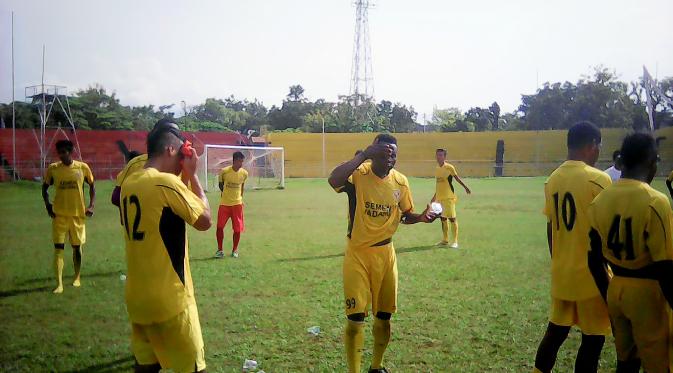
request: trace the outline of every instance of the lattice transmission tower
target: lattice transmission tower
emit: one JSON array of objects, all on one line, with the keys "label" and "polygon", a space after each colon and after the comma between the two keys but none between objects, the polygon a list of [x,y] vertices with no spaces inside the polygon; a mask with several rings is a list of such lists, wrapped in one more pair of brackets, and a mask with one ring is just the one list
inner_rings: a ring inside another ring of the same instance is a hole
[{"label": "lattice transmission tower", "polygon": [[368,9],[374,7],[374,2],[369,0],[355,0],[353,4],[356,8],[356,16],[351,75],[350,90],[349,94],[357,107],[361,102],[374,96],[374,89],[372,67],[372,60],[368,20]]}]

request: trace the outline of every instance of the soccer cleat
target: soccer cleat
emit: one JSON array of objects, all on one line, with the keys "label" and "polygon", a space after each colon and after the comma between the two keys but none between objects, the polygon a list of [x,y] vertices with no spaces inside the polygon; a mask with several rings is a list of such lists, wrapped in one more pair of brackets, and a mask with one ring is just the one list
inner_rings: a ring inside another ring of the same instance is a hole
[{"label": "soccer cleat", "polygon": [[64,286],[60,285],[55,289],[53,291],[54,294],[59,294],[63,293],[63,287]]},{"label": "soccer cleat", "polygon": [[219,259],[224,258],[225,255],[224,254],[222,250],[217,250],[214,256],[214,257]]},{"label": "soccer cleat", "polygon": [[371,373],[389,373],[389,371],[385,368],[380,368],[376,369],[370,368],[368,372]]},{"label": "soccer cleat", "polygon": [[446,241],[443,240],[439,242],[435,245],[438,246],[448,246],[450,242]]},{"label": "soccer cleat", "polygon": [[454,249],[458,249],[459,247],[458,243],[456,242],[455,242],[451,244],[450,247],[450,248]]},{"label": "soccer cleat", "polygon": [[237,251],[233,251],[231,255],[232,258],[238,258],[239,256],[238,252]]},{"label": "soccer cleat", "polygon": [[80,278],[75,278],[77,279],[74,279],[72,286],[75,287],[80,287],[81,285]]}]

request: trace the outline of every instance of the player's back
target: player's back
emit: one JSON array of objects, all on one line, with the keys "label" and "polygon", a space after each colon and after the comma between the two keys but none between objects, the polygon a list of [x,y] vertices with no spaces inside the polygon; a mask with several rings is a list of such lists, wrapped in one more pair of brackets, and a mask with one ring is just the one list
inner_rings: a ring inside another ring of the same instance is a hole
[{"label": "player's back", "polygon": [[[161,322],[168,319],[183,310],[193,299],[193,290],[188,258],[185,216],[190,214],[189,210],[193,208],[185,198],[187,188],[177,176],[160,172],[152,167],[129,174],[124,182],[121,194],[122,229],[126,242],[126,253],[128,269],[126,288],[126,296],[129,315],[134,322],[141,323]],[[201,212],[195,211],[197,217]]]},{"label": "player's back", "polygon": [[589,249],[589,235],[590,227],[587,211],[592,200],[605,188],[610,185],[611,181],[609,176],[603,172],[588,165],[581,161],[566,161],[550,175],[545,185],[545,212],[551,225],[552,239],[552,295],[557,298],[568,300],[580,300],[600,295],[589,271],[587,261],[587,253]]},{"label": "player's back", "polygon": [[667,197],[644,182],[631,179],[621,179],[600,194],[592,203],[590,209],[592,225],[598,232],[601,238],[603,255],[610,263],[615,275],[642,275],[648,278],[647,267],[654,262],[673,258],[673,250],[671,246],[671,238],[667,236],[667,232],[671,232],[671,206]]}]

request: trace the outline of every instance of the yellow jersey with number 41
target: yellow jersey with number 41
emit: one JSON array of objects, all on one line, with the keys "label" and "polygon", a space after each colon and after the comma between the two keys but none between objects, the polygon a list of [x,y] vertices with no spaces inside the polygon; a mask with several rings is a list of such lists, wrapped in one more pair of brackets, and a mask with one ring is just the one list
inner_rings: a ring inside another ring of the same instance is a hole
[{"label": "yellow jersey with number 41", "polygon": [[87,164],[79,161],[73,160],[70,165],[66,165],[59,161],[51,164],[48,167],[43,182],[46,184],[55,186],[56,191],[53,203],[53,212],[59,216],[85,217],[86,207],[83,192],[83,183],[93,184],[94,180],[92,172]]},{"label": "yellow jersey with number 41", "polygon": [[558,299],[574,301],[592,298],[600,295],[588,267],[588,252],[590,248],[590,242],[589,237],[590,225],[587,212],[590,204],[596,196],[611,184],[611,179],[607,174],[580,161],[569,160],[565,162],[552,173],[545,184],[545,203],[544,212],[552,228],[551,290],[552,296]]},{"label": "yellow jersey with number 41", "polygon": [[132,322],[140,324],[146,324],[163,322],[179,314],[189,305],[195,303],[189,260],[186,224],[193,225],[206,208],[203,203],[176,175],[160,172],[153,168],[145,168],[128,175],[121,190],[120,204],[126,248],[127,271],[126,292],[127,311]]},{"label": "yellow jersey with number 41", "polygon": [[[671,236],[673,232],[673,215],[670,202],[664,194],[655,190],[649,185],[643,182],[631,179],[621,179],[600,194],[592,203],[589,210],[592,228],[596,230],[600,237],[603,255],[611,264],[629,270],[638,270],[645,269],[642,274],[647,274],[647,266],[658,261],[673,260],[673,242]],[[615,274],[619,274],[618,269],[614,268]]]},{"label": "yellow jersey with number 41", "polygon": [[222,169],[219,176],[219,183],[223,183],[223,188],[221,195],[220,205],[227,206],[233,206],[243,204],[242,195],[242,189],[244,184],[248,177],[248,172],[242,168],[234,172],[232,165]]},{"label": "yellow jersey with number 41", "polygon": [[353,172],[344,186],[335,189],[338,193],[347,192],[349,199],[349,215],[348,238],[350,247],[366,247],[377,246],[390,242],[399,225],[403,213],[413,210],[413,203],[408,181],[404,175],[393,169],[389,173],[385,178],[381,178],[374,173],[371,168],[371,163],[364,163]]}]

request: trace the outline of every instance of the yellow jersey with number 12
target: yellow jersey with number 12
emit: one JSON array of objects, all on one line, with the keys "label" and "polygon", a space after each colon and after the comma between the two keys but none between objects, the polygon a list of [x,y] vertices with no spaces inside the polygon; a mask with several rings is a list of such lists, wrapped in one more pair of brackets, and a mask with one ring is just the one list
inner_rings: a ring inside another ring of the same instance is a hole
[{"label": "yellow jersey with number 12", "polygon": [[448,200],[452,200],[456,201],[457,199],[453,185],[453,180],[456,175],[457,177],[457,172],[455,168],[452,164],[446,162],[441,166],[437,166],[435,170],[436,186],[436,201]]},{"label": "yellow jersey with number 12", "polygon": [[666,260],[673,260],[673,242],[671,238],[673,231],[673,214],[669,200],[663,193],[655,190],[648,184],[632,179],[621,179],[600,194],[592,203],[589,210],[592,227],[598,232],[601,238],[603,256],[612,264],[630,270],[644,269],[654,262]]},{"label": "yellow jersey with number 12", "polygon": [[189,305],[195,303],[189,260],[186,224],[193,225],[206,208],[203,203],[176,175],[160,172],[153,168],[146,168],[131,174],[127,177],[121,190],[121,211],[126,248],[127,271],[126,292],[127,311],[132,322],[140,324],[160,323],[180,314]]},{"label": "yellow jersey with number 12", "polygon": [[576,301],[601,296],[588,267],[588,252],[590,248],[589,234],[590,225],[587,213],[590,204],[596,196],[611,184],[611,179],[607,174],[580,161],[569,161],[565,162],[552,173],[545,184],[545,202],[544,213],[551,224],[552,236],[551,283],[551,292],[553,297],[562,300]]},{"label": "yellow jersey with number 12", "polygon": [[390,242],[399,225],[403,213],[414,209],[408,181],[405,176],[394,169],[383,179],[374,174],[371,168],[371,163],[364,163],[353,172],[348,181],[343,187],[334,189],[338,192],[346,192],[349,197],[349,222],[348,233],[349,245],[353,248],[378,246],[383,243]]},{"label": "yellow jersey with number 12", "polygon": [[83,192],[83,183],[93,184],[94,180],[92,172],[87,164],[79,161],[73,160],[70,165],[66,165],[59,161],[49,165],[44,178],[44,183],[55,187],[56,191],[53,203],[53,210],[55,214],[59,216],[84,217],[86,212],[85,203]]},{"label": "yellow jersey with number 12", "polygon": [[223,184],[223,188],[221,195],[220,205],[227,206],[233,206],[243,204],[242,195],[242,191],[243,185],[247,179],[248,173],[245,169],[241,168],[237,171],[234,171],[232,166],[229,166],[222,169],[219,176],[219,182]]}]

